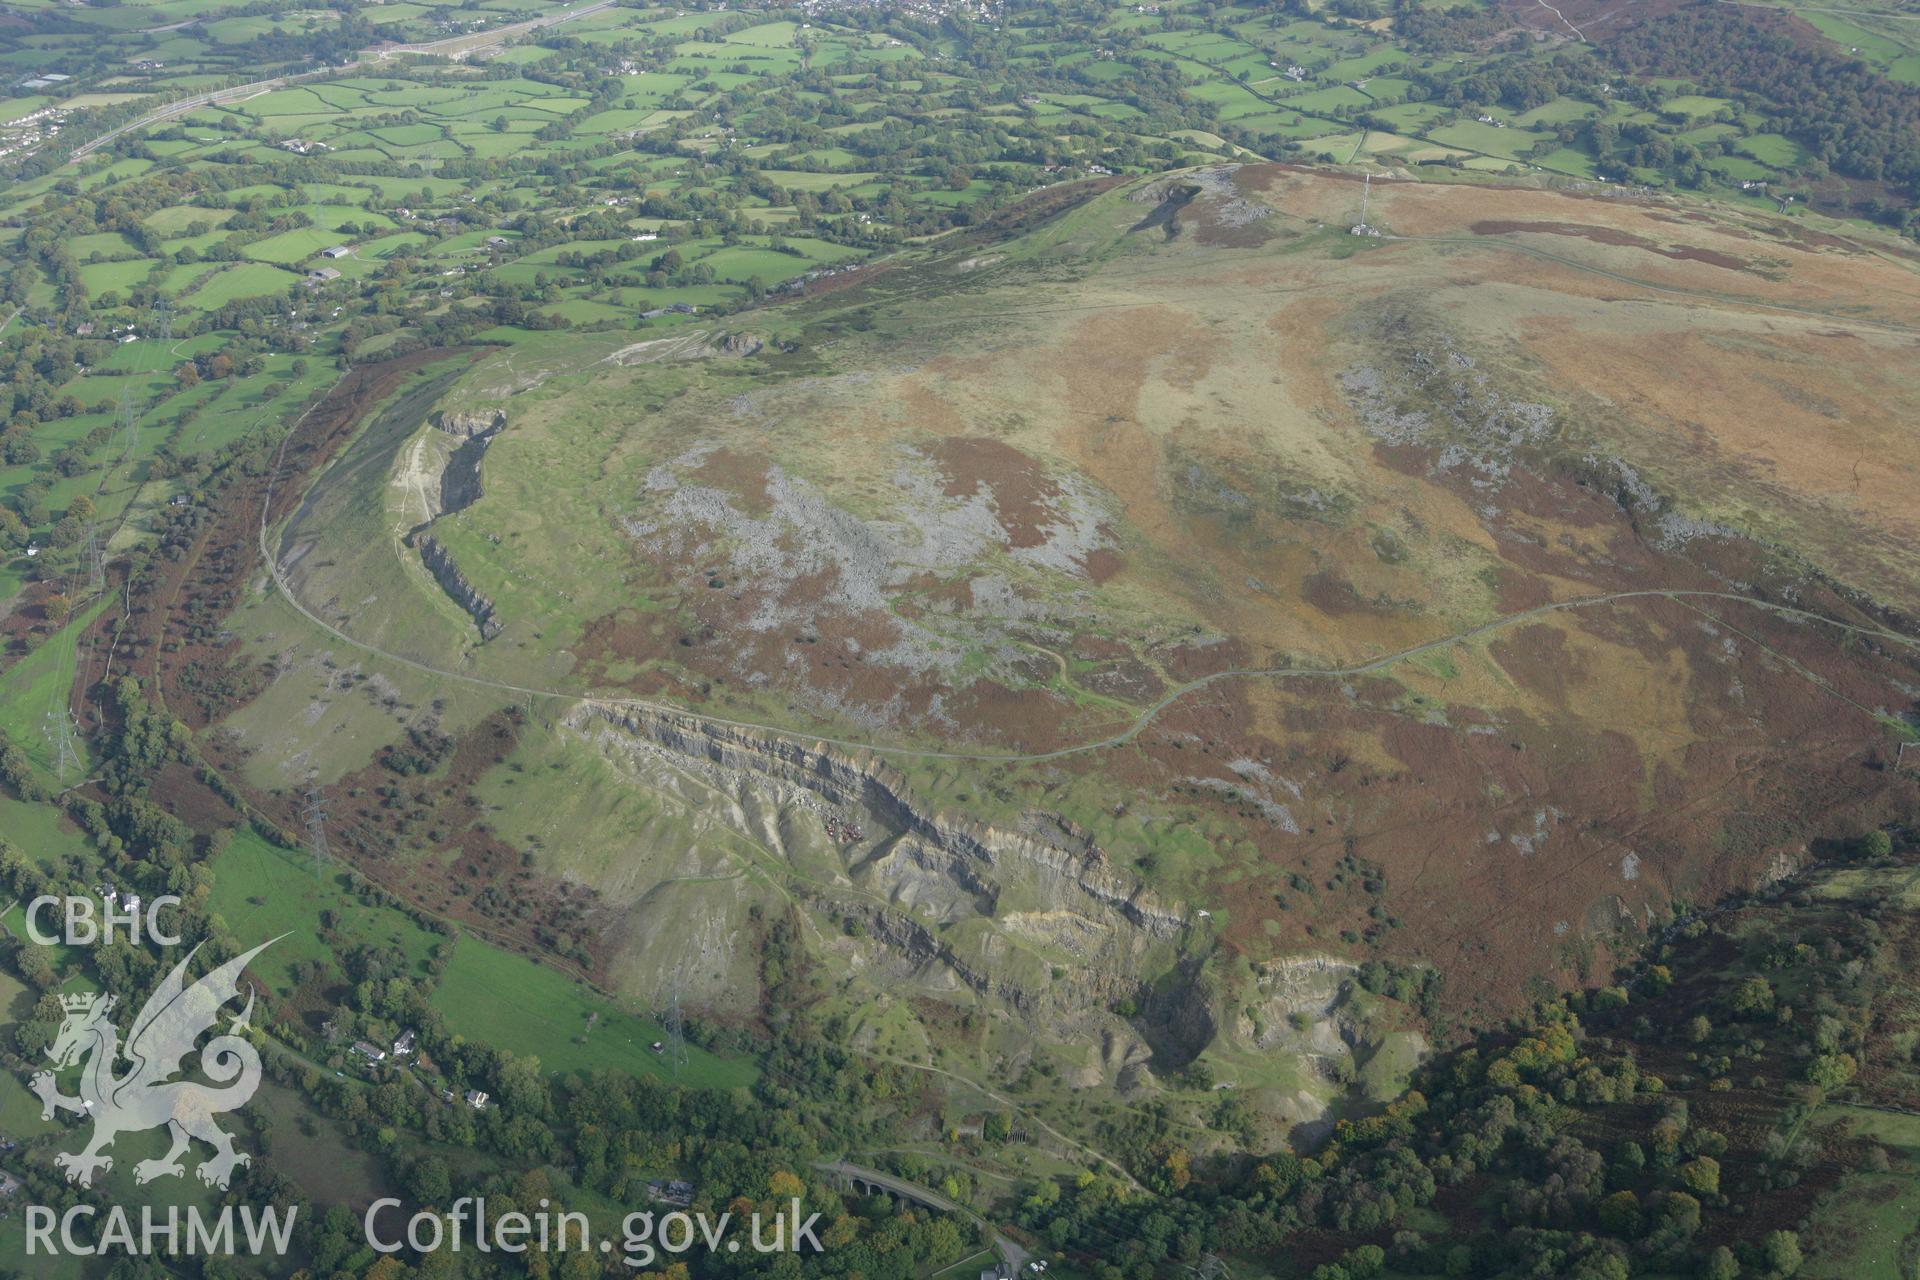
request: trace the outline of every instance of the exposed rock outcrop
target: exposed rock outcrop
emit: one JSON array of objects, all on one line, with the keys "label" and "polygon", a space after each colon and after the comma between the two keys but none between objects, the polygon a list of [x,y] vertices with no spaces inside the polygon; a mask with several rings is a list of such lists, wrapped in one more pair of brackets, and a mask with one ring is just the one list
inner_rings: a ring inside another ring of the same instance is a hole
[{"label": "exposed rock outcrop", "polygon": [[504,409],[488,409],[443,410],[435,413],[431,418],[432,425],[443,432],[463,438],[490,437],[506,426],[507,419]]},{"label": "exposed rock outcrop", "polygon": [[448,458],[440,479],[441,515],[462,511],[483,497],[481,459],[492,436],[487,434],[469,437],[460,444]]},{"label": "exposed rock outcrop", "polygon": [[473,618],[479,629],[483,642],[492,639],[503,627],[492,600],[479,592],[460,570],[449,552],[432,535],[422,535],[417,543],[424,564],[447,594]]},{"label": "exposed rock outcrop", "polygon": [[893,861],[943,869],[985,893],[987,887],[970,868],[992,870],[1004,889],[1004,873],[1042,875],[1050,892],[1040,899],[1056,907],[1084,906],[1115,913],[1156,940],[1173,940],[1186,926],[1186,912],[1159,900],[1135,879],[1112,870],[1089,838],[1057,825],[1058,838],[1046,838],[1043,824],[1029,822],[1029,830],[1012,831],[963,818],[928,811],[913,797],[903,775],[886,763],[829,746],[632,706],[589,703],[577,715],[597,719],[642,739],[734,769],[801,785],[837,805],[861,807],[899,833],[891,847],[862,866],[866,868]]},{"label": "exposed rock outcrop", "polygon": [[504,411],[495,410],[490,413],[471,411],[436,414],[432,424],[442,432],[459,438],[461,442],[447,458],[439,482],[439,515],[455,513],[472,505],[483,496],[481,462],[488,445],[508,424]]},{"label": "exposed rock outcrop", "polygon": [[1202,978],[1203,957],[1196,956],[1185,959],[1174,973],[1147,993],[1135,1022],[1153,1051],[1152,1066],[1159,1072],[1182,1069],[1200,1056],[1214,1040],[1220,1024],[1216,998]]},{"label": "exposed rock outcrop", "polygon": [[[1390,1037],[1358,994],[1354,966],[1332,957],[1309,956],[1273,963],[1235,982],[1225,982],[1213,962],[1212,931],[1196,913],[1162,899],[1111,862],[1088,834],[1054,815],[1032,811],[1001,825],[932,808],[890,763],[873,753],[631,704],[583,702],[565,722],[644,785],[688,786],[701,807],[794,868],[781,893],[813,921],[808,934],[837,970],[887,996],[1001,1010],[1067,1068],[1061,1078],[1075,1086],[1146,1090],[1223,1042],[1236,1052],[1279,1053],[1300,1062],[1300,1082],[1283,1109],[1286,1127],[1321,1116],[1329,1100],[1349,1090]],[[830,815],[835,832],[823,849],[816,824]]]},{"label": "exposed rock outcrop", "polygon": [[430,424],[438,431],[459,441],[449,452],[443,443],[431,452],[445,454],[438,476],[422,475],[415,480],[428,500],[427,519],[408,532],[407,541],[418,549],[425,566],[445,592],[473,618],[483,642],[491,640],[504,627],[493,601],[478,591],[460,569],[449,551],[428,532],[439,519],[470,507],[483,496],[481,461],[488,445],[508,423],[503,409],[485,410],[445,410],[434,414]]},{"label": "exposed rock outcrop", "polygon": [[815,905],[842,920],[857,920],[856,963],[932,994],[965,989],[1041,1020],[1096,1014],[1109,1020],[1108,1006],[1137,992],[1176,961],[1188,936],[1188,915],[1112,867],[1088,836],[1046,815],[1030,815],[1017,831],[929,809],[891,765],[864,753],[638,707],[587,703],[569,721],[607,749],[698,762],[705,780],[729,792],[743,811],[761,809],[770,793],[788,803],[859,815],[866,838],[839,851],[845,894],[822,886]]}]

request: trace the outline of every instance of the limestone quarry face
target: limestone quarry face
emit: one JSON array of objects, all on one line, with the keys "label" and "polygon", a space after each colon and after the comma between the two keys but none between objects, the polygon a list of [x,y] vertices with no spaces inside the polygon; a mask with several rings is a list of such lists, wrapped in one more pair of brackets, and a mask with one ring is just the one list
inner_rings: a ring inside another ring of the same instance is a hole
[{"label": "limestone quarry face", "polygon": [[459,569],[451,554],[432,535],[422,535],[417,542],[424,564],[450,598],[470,615],[479,630],[482,641],[494,639],[504,626],[491,599],[479,592]]},{"label": "limestone quarry face", "polygon": [[[583,701],[565,719],[565,731],[586,740],[645,786],[671,785],[671,777],[696,778],[704,810],[786,863],[821,956],[850,980],[896,1001],[904,996],[999,1012],[1065,1065],[1061,1079],[1078,1088],[1150,1089],[1215,1045],[1301,1064],[1307,1100],[1282,1107],[1288,1126],[1318,1117],[1358,1080],[1367,1057],[1390,1035],[1377,1002],[1360,997],[1354,965],[1322,956],[1304,956],[1262,967],[1241,989],[1217,976],[1216,944],[1203,914],[1151,893],[1055,816],[1030,812],[1016,830],[930,809],[886,761],[866,753],[628,704]],[[657,956],[625,965],[646,994],[673,972],[684,994],[722,1011],[749,1008],[721,956],[740,930],[740,894],[697,897],[681,890],[685,867],[669,864],[656,872],[679,913],[671,932],[702,950],[704,967]],[[658,919],[656,895],[636,882],[637,912]]]},{"label": "limestone quarry face", "polygon": [[499,408],[470,407],[459,409],[447,409],[435,412],[431,424],[443,432],[465,439],[495,434],[507,425],[507,416],[504,410]]},{"label": "limestone quarry face", "polygon": [[[504,409],[439,410],[428,420],[433,431],[422,432],[404,452],[394,485],[412,496],[421,519],[407,535],[426,569],[450,599],[471,617],[483,642],[494,639],[505,627],[493,600],[478,590],[463,572],[451,551],[430,532],[438,521],[471,507],[484,496],[482,462],[489,443],[508,425]],[[451,445],[435,436],[452,437]]]}]

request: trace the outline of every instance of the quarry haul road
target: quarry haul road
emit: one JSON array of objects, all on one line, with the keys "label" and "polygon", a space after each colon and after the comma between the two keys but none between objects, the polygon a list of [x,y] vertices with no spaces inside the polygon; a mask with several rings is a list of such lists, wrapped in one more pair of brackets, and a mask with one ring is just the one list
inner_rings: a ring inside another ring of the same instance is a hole
[{"label": "quarry haul road", "polygon": [[[1565,611],[1645,599],[1724,601],[1748,605],[1780,616],[1823,624],[1846,632],[1920,649],[1920,638],[1878,627],[1848,623],[1812,611],[1736,593],[1696,589],[1640,589],[1605,593],[1542,604],[1363,662],[1333,667],[1254,667],[1223,670],[1177,685],[1139,713],[1126,729],[1103,738],[1043,752],[1020,753],[952,751],[881,744],[807,733],[757,722],[715,716],[648,699],[606,697],[527,686],[443,668],[387,651],[357,638],[313,613],[296,594],[271,546],[268,518],[273,486],[269,482],[259,530],[259,551],[274,583],[291,607],[310,623],[340,641],[384,661],[444,679],[521,696],[643,710],[716,727],[739,729],[805,744],[822,745],[885,756],[992,763],[1038,763],[1129,745],[1167,708],[1191,694],[1219,682],[1235,679],[1341,680],[1367,674],[1525,622]],[[299,428],[298,422],[282,442],[281,451]]]}]

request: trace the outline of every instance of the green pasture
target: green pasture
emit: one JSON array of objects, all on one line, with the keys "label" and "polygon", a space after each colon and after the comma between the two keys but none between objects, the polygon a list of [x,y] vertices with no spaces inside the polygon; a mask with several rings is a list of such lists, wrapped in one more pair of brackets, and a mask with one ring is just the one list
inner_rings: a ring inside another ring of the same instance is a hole
[{"label": "green pasture", "polygon": [[1858,15],[1843,16],[1837,12],[1820,9],[1796,10],[1797,15],[1821,32],[1843,52],[1859,57],[1893,80],[1908,85],[1920,85],[1920,31],[1906,30],[1913,25]]},{"label": "green pasture", "polygon": [[102,597],[85,608],[37,648],[0,674],[0,731],[23,752],[44,780],[55,783],[80,781],[90,768],[88,751],[75,726],[74,743],[77,764],[69,768],[64,778],[58,773],[59,751],[50,729],[69,704],[68,697],[81,660],[76,647],[81,634],[112,602]]},{"label": "green pasture", "polygon": [[1809,1238],[1821,1241],[1826,1246],[1812,1251],[1798,1274],[1816,1280],[1907,1280],[1911,1273],[1904,1261],[1920,1233],[1920,1182],[1911,1171],[1914,1161],[1920,1160],[1920,1118],[1860,1107],[1824,1106],[1809,1121],[1810,1125],[1841,1121],[1847,1130],[1897,1152],[1904,1167],[1885,1172],[1851,1171],[1817,1205],[1811,1217]]},{"label": "green pasture", "polygon": [[417,975],[423,975],[430,951],[441,939],[395,908],[378,905],[367,892],[353,892],[346,874],[336,865],[317,866],[304,854],[278,848],[250,828],[240,828],[214,861],[210,908],[244,949],[278,938],[255,962],[253,968],[282,998],[294,993],[294,967],[304,962],[337,970],[337,955],[359,944],[393,949],[405,956]]},{"label": "green pasture", "polygon": [[247,245],[243,251],[247,257],[259,262],[286,265],[298,263],[317,254],[322,249],[342,243],[342,238],[338,233],[317,227],[309,227],[281,233]]},{"label": "green pasture", "polygon": [[85,858],[87,852],[87,839],[56,805],[22,801],[0,793],[0,836],[43,867],[51,868],[67,857]]},{"label": "green pasture", "polygon": [[142,216],[142,222],[150,231],[163,235],[175,236],[183,234],[194,224],[203,223],[212,228],[219,228],[233,216],[230,209],[211,209],[190,205],[176,205],[154,210]]},{"label": "green pasture", "polygon": [[301,278],[296,274],[273,265],[262,263],[241,263],[227,267],[203,282],[182,300],[183,305],[210,310],[237,299],[282,293]]},{"label": "green pasture", "polygon": [[1761,133],[1748,136],[1736,144],[1737,149],[1754,160],[1775,169],[1784,169],[1801,164],[1807,153],[1800,144],[1782,135],[1771,133]]},{"label": "green pasture", "polygon": [[137,258],[133,260],[84,263],[78,268],[80,281],[90,293],[96,296],[110,292],[122,293],[145,281],[155,265],[153,259]]},{"label": "green pasture", "polygon": [[1660,106],[1661,112],[1678,114],[1695,119],[1710,116],[1733,105],[1728,99],[1694,94],[1686,94],[1667,99]]},{"label": "green pasture", "polygon": [[676,1072],[667,1058],[648,1047],[667,1035],[658,1023],[619,1008],[606,998],[557,971],[467,936],[461,939],[431,1002],[461,1034],[522,1057],[536,1058],[547,1071],[560,1072],[605,1070],[677,1080],[700,1087],[727,1088],[749,1084],[755,1073],[749,1064],[720,1058],[689,1045],[686,1065]]}]

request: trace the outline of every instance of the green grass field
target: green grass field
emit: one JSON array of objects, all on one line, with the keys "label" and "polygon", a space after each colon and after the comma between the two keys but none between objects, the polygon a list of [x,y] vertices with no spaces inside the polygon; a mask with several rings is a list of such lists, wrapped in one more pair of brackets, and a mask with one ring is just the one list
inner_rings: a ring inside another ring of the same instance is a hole
[{"label": "green grass field", "polygon": [[[67,707],[67,694],[75,679],[77,664],[76,644],[81,633],[111,602],[101,598],[85,609],[37,649],[0,674],[0,730],[23,751],[38,773],[49,782],[58,781],[59,752],[49,735],[50,716],[56,716]],[[79,762],[69,768],[65,781],[77,781],[89,767],[86,747],[76,730],[74,748]]]},{"label": "green grass field", "polygon": [[1907,85],[1920,84],[1920,33],[1911,21],[1903,22],[1883,16],[1870,16],[1861,10],[1842,17],[1839,12],[1818,9],[1796,11],[1808,22],[1843,50],[1871,64],[1892,80]]},{"label": "green grass field", "polygon": [[80,279],[90,291],[99,294],[111,292],[123,292],[145,280],[155,265],[152,259],[135,258],[129,260],[84,263],[80,269]]},{"label": "green grass field", "polygon": [[301,855],[277,848],[250,829],[242,827],[214,862],[214,886],[210,905],[242,947],[251,947],[272,938],[280,939],[258,958],[254,966],[279,996],[292,994],[292,969],[302,961],[329,965],[340,951],[361,944],[396,948],[411,961],[417,974],[423,974],[430,949],[442,940],[396,909],[376,905],[348,891],[338,868],[317,869]]},{"label": "green grass field", "polygon": [[52,868],[69,856],[86,856],[88,840],[57,807],[46,804],[24,802],[0,793],[0,836],[44,867]]},{"label": "green grass field", "polygon": [[27,917],[27,900],[14,901],[0,912],[0,931],[29,945],[45,947],[60,988],[91,989],[94,985],[81,969],[84,952],[59,941],[44,943],[33,938],[33,929],[38,929],[42,936],[57,935],[61,927],[58,911],[43,909],[30,926]]},{"label": "green grass field", "polygon": [[1842,1121],[1851,1133],[1870,1138],[1898,1153],[1907,1168],[1886,1172],[1857,1171],[1847,1174],[1836,1189],[1823,1199],[1812,1218],[1814,1238],[1833,1244],[1816,1252],[1798,1274],[1817,1280],[1908,1280],[1912,1273],[1905,1263],[1920,1232],[1920,1182],[1911,1171],[1920,1156],[1920,1118],[1849,1106],[1827,1106],[1813,1115],[1810,1124]]},{"label": "green grass field", "polygon": [[665,1056],[653,1052],[648,1046],[667,1035],[658,1023],[625,1011],[559,972],[469,937],[461,940],[431,1002],[463,1034],[523,1057],[534,1057],[550,1072],[608,1070],[673,1079],[699,1087],[728,1088],[750,1084],[755,1072],[748,1064],[723,1059],[689,1045],[686,1065],[676,1072]]},{"label": "green grass field", "polygon": [[283,265],[291,265],[311,257],[324,248],[341,243],[342,238],[338,233],[316,227],[291,231],[249,244],[245,250],[246,256],[258,261]]},{"label": "green grass field", "polygon": [[1806,153],[1800,145],[1792,140],[1777,134],[1753,134],[1741,140],[1737,145],[1739,150],[1761,163],[1777,169],[1798,163]]},{"label": "green grass field", "polygon": [[279,293],[298,282],[299,277],[290,271],[262,263],[242,263],[227,267],[206,280],[182,300],[185,305],[208,309],[216,308],[235,300]]}]

